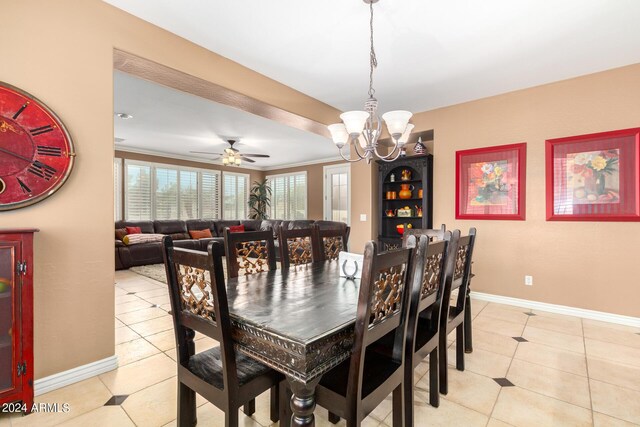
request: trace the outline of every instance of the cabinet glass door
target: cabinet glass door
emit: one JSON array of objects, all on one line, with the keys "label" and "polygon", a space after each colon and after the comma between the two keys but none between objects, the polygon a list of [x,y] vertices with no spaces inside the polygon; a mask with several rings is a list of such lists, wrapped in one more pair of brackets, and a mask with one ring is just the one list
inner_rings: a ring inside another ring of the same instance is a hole
[{"label": "cabinet glass door", "polygon": [[14,262],[16,254],[16,246],[0,242],[0,392],[6,391],[15,388],[14,379],[14,374],[16,365],[15,356],[16,352],[14,346],[17,341],[15,336],[15,314],[16,305],[15,274],[15,266]]}]

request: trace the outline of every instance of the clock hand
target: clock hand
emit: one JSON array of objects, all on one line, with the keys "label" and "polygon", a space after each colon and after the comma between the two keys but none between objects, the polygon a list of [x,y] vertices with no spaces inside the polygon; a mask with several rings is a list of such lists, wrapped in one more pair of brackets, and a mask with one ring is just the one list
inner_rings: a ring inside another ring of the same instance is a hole
[{"label": "clock hand", "polygon": [[25,161],[29,163],[33,162],[32,161],[32,159],[30,158],[25,157],[19,154],[15,153],[11,151],[0,147],[0,151],[13,156],[17,158]]}]

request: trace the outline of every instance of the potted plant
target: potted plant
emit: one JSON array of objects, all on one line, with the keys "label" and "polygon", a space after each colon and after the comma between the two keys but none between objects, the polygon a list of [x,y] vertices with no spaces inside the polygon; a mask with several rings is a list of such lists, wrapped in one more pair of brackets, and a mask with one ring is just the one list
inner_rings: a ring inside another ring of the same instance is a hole
[{"label": "potted plant", "polygon": [[250,211],[249,215],[250,219],[268,219],[268,210],[270,207],[270,199],[272,194],[272,190],[265,178],[262,182],[256,181],[255,180],[250,190],[249,200],[248,204],[249,204]]}]

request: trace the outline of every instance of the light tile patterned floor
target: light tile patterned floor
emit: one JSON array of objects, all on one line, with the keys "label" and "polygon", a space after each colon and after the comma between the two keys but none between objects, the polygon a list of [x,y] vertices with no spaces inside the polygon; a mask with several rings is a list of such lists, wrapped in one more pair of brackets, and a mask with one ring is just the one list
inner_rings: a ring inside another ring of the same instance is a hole
[{"label": "light tile patterned floor", "polygon": [[[640,425],[640,328],[630,327],[473,300],[471,305],[474,318],[474,353],[466,355],[466,371],[460,372],[450,365],[450,391],[437,409],[428,405],[427,363],[422,363],[416,370],[415,414],[417,426],[599,426],[623,426]],[[165,285],[129,271],[118,271],[116,275],[116,350],[120,363],[119,369],[38,397],[37,402],[70,403],[71,412],[51,414],[41,413],[26,416],[0,414],[0,427],[21,426],[175,426],[176,406],[175,347],[171,318],[168,314],[168,294]],[[275,426],[269,421],[269,399],[266,393],[257,399],[255,414],[251,417],[241,415],[240,426],[263,427]],[[224,426],[224,413],[198,396],[198,425]],[[365,426],[391,426],[391,401],[389,397],[366,419]],[[196,350],[201,351],[216,345],[215,341],[199,335],[196,340]],[[330,426],[325,409],[317,408],[316,426]],[[127,396],[118,404],[105,406],[112,396]],[[449,347],[450,363],[454,363],[453,347]],[[503,387],[494,379],[508,379]]]}]

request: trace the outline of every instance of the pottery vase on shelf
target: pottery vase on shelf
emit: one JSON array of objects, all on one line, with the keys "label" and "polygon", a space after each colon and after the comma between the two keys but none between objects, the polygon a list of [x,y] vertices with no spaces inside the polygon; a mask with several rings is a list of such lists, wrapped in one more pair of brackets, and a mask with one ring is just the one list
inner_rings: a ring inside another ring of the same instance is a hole
[{"label": "pottery vase on shelf", "polygon": [[401,189],[398,194],[399,198],[402,199],[410,199],[412,196],[412,191],[413,191],[415,187],[413,185],[409,184],[402,184],[400,185]]},{"label": "pottery vase on shelf", "polygon": [[411,180],[411,171],[408,169],[403,169],[401,172],[401,179],[402,181],[406,181]]}]

